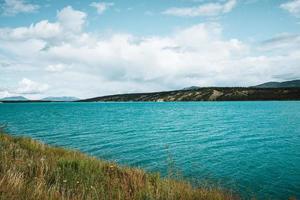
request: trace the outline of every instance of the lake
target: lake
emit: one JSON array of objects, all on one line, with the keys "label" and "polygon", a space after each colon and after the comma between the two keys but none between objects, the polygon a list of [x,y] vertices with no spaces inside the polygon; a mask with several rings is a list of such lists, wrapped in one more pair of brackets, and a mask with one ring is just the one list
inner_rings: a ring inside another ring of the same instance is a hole
[{"label": "lake", "polygon": [[161,103],[38,103],[0,104],[0,124],[6,124],[9,132],[15,135],[29,136],[49,144],[72,148],[103,159],[112,160],[125,165],[140,167],[149,171],[157,171],[166,176],[168,169],[174,169],[187,179],[196,180],[217,184],[235,190],[246,198],[255,196],[261,199],[286,199],[291,196],[296,196],[300,199],[300,102],[281,102],[272,101],[268,102],[183,102]]}]

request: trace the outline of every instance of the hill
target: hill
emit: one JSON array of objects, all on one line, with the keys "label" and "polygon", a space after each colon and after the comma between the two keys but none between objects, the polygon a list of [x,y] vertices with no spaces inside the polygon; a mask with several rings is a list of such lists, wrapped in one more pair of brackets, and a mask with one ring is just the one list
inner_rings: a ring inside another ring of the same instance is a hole
[{"label": "hill", "polygon": [[7,97],[0,99],[0,101],[28,101],[28,99],[22,96],[13,96],[11,97]]},{"label": "hill", "polygon": [[98,97],[84,100],[80,100],[83,102],[112,101],[118,102],[125,101],[151,101],[158,102],[185,101],[247,101],[270,100],[300,100],[300,88],[227,88],[215,87],[213,88],[199,88],[197,89],[193,88],[190,90],[180,90],[163,92],[145,93],[123,94]]},{"label": "hill", "polygon": [[255,88],[300,88],[300,80],[291,80],[293,81],[277,82],[269,82],[265,83],[255,86],[252,87]]}]

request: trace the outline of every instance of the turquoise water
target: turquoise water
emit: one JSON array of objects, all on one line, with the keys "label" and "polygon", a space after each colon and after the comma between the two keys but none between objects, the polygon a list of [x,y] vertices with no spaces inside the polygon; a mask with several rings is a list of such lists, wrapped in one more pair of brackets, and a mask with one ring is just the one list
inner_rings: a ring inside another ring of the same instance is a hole
[{"label": "turquoise water", "polygon": [[300,102],[201,102],[189,103],[52,103],[30,104],[0,104],[0,124],[6,124],[13,134],[30,136],[50,144],[78,149],[89,154],[132,166],[138,166],[150,171],[159,171],[165,175],[169,165],[167,160],[171,157],[184,177],[212,182],[234,189],[246,197],[255,196],[261,199],[286,199],[291,196],[296,196],[300,199]]}]

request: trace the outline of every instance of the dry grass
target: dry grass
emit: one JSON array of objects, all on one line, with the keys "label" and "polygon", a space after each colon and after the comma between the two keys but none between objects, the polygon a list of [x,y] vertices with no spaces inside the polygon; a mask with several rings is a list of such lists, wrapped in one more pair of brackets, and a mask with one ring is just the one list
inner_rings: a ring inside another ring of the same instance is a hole
[{"label": "dry grass", "polygon": [[85,199],[107,199],[111,200],[120,199],[132,200],[139,199],[149,200],[154,199],[180,199],[184,200],[195,199],[211,200],[238,199],[235,195],[217,188],[193,188],[189,183],[165,178],[161,178],[159,174],[155,174],[147,173],[142,170],[133,168],[121,167],[113,163],[96,159],[75,151],[65,150],[61,148],[51,147],[28,138],[13,137],[0,132],[0,199],[16,199],[20,200],[41,199],[45,200],[50,199],[70,199],[74,200]]}]

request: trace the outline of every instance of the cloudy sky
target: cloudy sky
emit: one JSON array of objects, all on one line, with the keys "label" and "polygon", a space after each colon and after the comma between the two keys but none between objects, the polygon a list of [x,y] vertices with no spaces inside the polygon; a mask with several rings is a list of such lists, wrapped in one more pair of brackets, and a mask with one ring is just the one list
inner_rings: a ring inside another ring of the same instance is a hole
[{"label": "cloudy sky", "polygon": [[21,95],[33,99],[49,96],[76,96],[82,98],[120,93],[158,91],[178,89],[194,85],[199,86],[247,86],[269,81],[282,81],[300,78],[300,0],[135,0],[113,0],[109,1],[89,0],[0,0],[0,97]]}]

